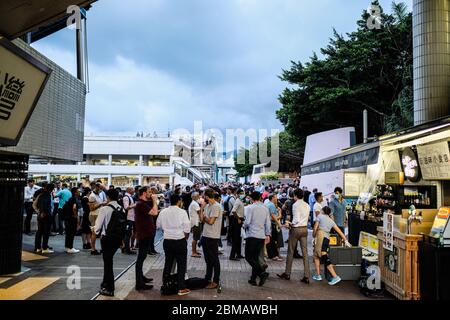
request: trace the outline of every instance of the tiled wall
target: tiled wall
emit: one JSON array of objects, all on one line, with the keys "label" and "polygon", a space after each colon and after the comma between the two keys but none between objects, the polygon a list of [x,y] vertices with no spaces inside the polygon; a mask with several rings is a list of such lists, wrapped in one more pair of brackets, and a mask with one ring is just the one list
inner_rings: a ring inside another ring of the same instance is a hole
[{"label": "tiled wall", "polygon": [[83,156],[84,121],[85,114],[86,89],[85,85],[69,73],[28,45],[21,40],[15,40],[14,43],[53,70],[49,80],[24,132],[17,146],[16,147],[0,148],[4,150],[41,157],[75,161],[81,161]]},{"label": "tiled wall", "polygon": [[450,5],[450,0],[414,0],[413,30],[414,60],[414,119],[416,125],[445,116],[450,115]]}]

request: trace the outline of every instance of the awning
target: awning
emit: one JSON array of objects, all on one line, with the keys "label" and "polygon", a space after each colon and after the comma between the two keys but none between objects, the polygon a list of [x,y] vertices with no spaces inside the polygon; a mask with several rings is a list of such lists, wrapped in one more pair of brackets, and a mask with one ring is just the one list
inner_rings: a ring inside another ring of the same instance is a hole
[{"label": "awning", "polygon": [[349,148],[334,156],[312,163],[303,165],[301,171],[301,176],[311,175],[319,173],[328,172],[361,167],[378,163],[379,151],[385,152],[421,144],[428,143],[438,140],[450,138],[450,117],[444,117],[393,133],[387,134],[378,138],[378,141],[359,145]]},{"label": "awning", "polygon": [[72,5],[76,5],[82,8],[88,8],[91,4],[98,0],[0,0],[0,36],[3,36],[11,40],[21,36],[40,27],[54,23],[69,16],[67,12],[67,8]]},{"label": "awning", "polygon": [[355,146],[355,147],[348,149],[341,153],[335,156],[302,166],[301,172],[301,176],[303,176],[321,173],[361,167],[377,163],[379,155],[379,143],[377,142],[368,144]]}]

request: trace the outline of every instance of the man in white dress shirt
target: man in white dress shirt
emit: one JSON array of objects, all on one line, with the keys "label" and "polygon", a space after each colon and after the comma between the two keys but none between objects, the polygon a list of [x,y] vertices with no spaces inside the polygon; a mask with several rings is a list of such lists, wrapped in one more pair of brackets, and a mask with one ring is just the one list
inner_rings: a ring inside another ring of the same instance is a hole
[{"label": "man in white dress shirt", "polygon": [[182,200],[180,196],[176,194],[172,194],[170,197],[170,207],[161,211],[157,220],[157,228],[163,230],[164,236],[164,241],[163,246],[165,254],[165,264],[163,274],[163,284],[170,275],[175,260],[177,265],[178,285],[178,295],[183,296],[189,294],[190,290],[186,288],[185,277],[187,266],[187,239],[189,238],[191,227],[191,223],[185,210],[181,209],[182,205]]},{"label": "man in white dress shirt", "polygon": [[310,205],[303,200],[304,196],[304,192],[301,188],[294,191],[294,198],[295,202],[292,208],[292,216],[293,214],[292,222],[287,222],[287,224],[290,228],[289,236],[288,253],[285,271],[283,274],[277,276],[282,279],[286,280],[290,280],[294,253],[297,242],[300,241],[303,258],[304,268],[304,276],[301,281],[309,285],[310,271],[307,243],[308,245],[308,228],[307,228],[310,215]]}]

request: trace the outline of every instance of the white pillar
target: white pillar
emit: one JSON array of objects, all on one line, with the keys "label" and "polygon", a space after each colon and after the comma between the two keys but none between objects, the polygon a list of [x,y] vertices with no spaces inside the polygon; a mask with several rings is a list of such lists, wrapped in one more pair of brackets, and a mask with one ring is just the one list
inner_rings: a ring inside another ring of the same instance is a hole
[{"label": "white pillar", "polygon": [[141,155],[139,155],[139,166],[143,166],[144,165],[143,160],[143,156]]},{"label": "white pillar", "polygon": [[141,173],[139,176],[139,185],[142,186],[143,182],[143,176]]},{"label": "white pillar", "polygon": [[112,155],[108,155],[108,163],[111,167],[112,163]]},{"label": "white pillar", "polygon": [[112,174],[108,174],[108,188],[112,183]]},{"label": "white pillar", "polygon": [[81,182],[81,173],[78,173],[77,176],[77,181],[80,182]]},{"label": "white pillar", "polygon": [[51,180],[50,182],[51,177],[50,173],[47,173],[46,182],[47,180],[50,184]]}]

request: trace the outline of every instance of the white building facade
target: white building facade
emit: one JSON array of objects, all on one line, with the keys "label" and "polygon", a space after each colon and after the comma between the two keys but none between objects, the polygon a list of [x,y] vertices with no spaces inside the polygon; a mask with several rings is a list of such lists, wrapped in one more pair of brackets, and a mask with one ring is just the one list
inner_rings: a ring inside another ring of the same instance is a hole
[{"label": "white building facade", "polygon": [[191,185],[195,183],[212,182],[218,182],[219,177],[215,174],[217,170],[217,160],[215,156],[215,144],[210,142],[202,147],[192,146],[184,141],[167,135],[163,137],[146,137],[88,136],[84,137],[84,154],[82,162],[70,162],[52,161],[35,158],[30,161],[29,174],[38,181],[63,181],[72,183],[79,182],[86,184],[92,181],[100,180],[106,185],[111,185],[124,188],[129,186],[146,185],[152,184]]}]

